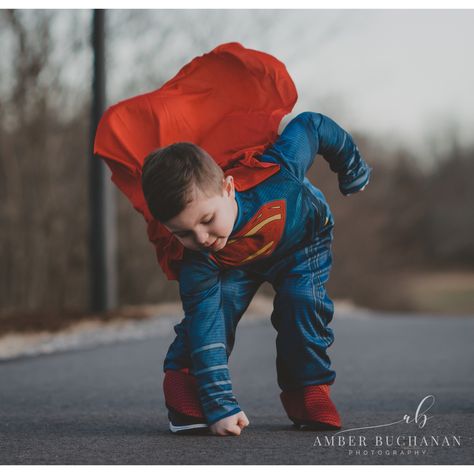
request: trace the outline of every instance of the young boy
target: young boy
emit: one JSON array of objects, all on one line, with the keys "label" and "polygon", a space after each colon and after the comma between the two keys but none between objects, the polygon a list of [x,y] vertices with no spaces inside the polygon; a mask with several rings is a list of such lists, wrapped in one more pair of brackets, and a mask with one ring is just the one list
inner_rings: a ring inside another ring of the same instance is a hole
[{"label": "young boy", "polygon": [[227,361],[233,347],[236,325],[262,282],[269,280],[276,292],[271,320],[277,332],[277,369],[282,403],[289,417],[296,425],[322,429],[337,429],[341,423],[336,409],[329,398],[329,386],[335,379],[326,351],[333,341],[333,331],[328,327],[333,315],[333,305],[325,290],[331,264],[331,244],[334,221],[323,194],[306,179],[305,175],[317,153],[322,154],[338,175],[340,191],[347,195],[363,189],[368,182],[371,170],[362,159],[350,136],[330,119],[314,112],[300,114],[278,135],[280,122],[293,108],[297,100],[296,88],[284,64],[270,54],[246,48],[236,42],[223,44],[189,62],[172,78],[156,90],[127,99],[112,106],[103,115],[96,133],[94,153],[110,166],[114,182],[146,220],[149,239],[155,246],[158,261],[168,279],[179,281],[185,317],[175,328],[176,335],[165,360],[164,392],[172,432],[191,432],[201,429],[222,435],[239,433],[249,423],[233,395]]},{"label": "young boy", "polygon": [[260,285],[266,280],[276,291],[271,321],[277,332],[277,373],[282,402],[288,416],[297,426],[318,429],[339,429],[342,423],[329,395],[329,388],[336,376],[326,352],[335,338],[329,325],[335,308],[325,289],[332,261],[331,248],[334,220],[324,195],[304,177],[317,154],[321,154],[338,177],[340,191],[346,196],[363,190],[369,181],[371,170],[362,158],[350,135],[329,118],[317,113],[305,112],[293,119],[278,138],[259,158],[260,163],[278,164],[280,170],[247,191],[237,192],[232,174],[225,175],[214,159],[201,148],[189,142],[175,143],[152,152],[145,160],[142,177],[143,192],[151,214],[169,230],[185,248],[178,276],[185,318],[175,327],[176,337],[168,351],[164,364],[165,373],[164,388],[171,431],[209,430],[218,435],[238,435],[249,422],[233,394],[228,362],[234,343],[236,327]]}]

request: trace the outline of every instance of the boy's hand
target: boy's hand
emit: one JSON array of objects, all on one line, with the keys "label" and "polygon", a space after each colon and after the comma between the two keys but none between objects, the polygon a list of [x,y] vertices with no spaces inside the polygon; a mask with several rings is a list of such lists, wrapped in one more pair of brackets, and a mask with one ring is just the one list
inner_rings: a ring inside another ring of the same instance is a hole
[{"label": "boy's hand", "polygon": [[[364,190],[368,184],[367,182],[359,191],[356,192],[360,192],[364,191]],[[351,194],[346,194],[346,196],[350,196],[355,193],[349,193]]]},{"label": "boy's hand", "polygon": [[249,421],[244,412],[242,411],[238,413],[222,419],[213,424],[209,427],[211,432],[216,435],[224,436],[233,435],[240,435],[243,428],[249,425]]}]

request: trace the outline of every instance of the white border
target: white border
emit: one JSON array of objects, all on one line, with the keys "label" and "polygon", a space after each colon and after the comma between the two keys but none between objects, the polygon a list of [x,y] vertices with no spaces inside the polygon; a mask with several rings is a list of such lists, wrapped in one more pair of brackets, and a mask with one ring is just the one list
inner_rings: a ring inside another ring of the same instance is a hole
[{"label": "white border", "polygon": [[468,0],[432,0],[428,2],[424,0],[327,0],[218,0],[139,0],[132,1],[120,0],[100,0],[90,1],[72,0],[66,3],[58,0],[45,0],[41,1],[27,0],[8,1],[0,1],[0,9],[12,8],[35,9],[64,9],[65,5],[69,9],[84,9],[99,8],[122,9],[247,9],[374,9],[420,9],[424,10],[437,9],[474,9],[473,1]]}]

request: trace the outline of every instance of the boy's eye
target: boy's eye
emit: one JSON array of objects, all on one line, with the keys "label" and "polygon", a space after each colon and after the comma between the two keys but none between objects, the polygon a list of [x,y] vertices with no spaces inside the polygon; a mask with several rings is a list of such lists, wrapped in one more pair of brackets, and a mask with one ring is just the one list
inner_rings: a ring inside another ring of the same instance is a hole
[{"label": "boy's eye", "polygon": [[[185,232],[181,233],[175,233],[176,236],[180,238],[184,238],[188,237],[191,233],[192,232]],[[212,216],[209,220],[205,221],[202,221],[203,224],[209,224],[214,221],[215,216]]]}]

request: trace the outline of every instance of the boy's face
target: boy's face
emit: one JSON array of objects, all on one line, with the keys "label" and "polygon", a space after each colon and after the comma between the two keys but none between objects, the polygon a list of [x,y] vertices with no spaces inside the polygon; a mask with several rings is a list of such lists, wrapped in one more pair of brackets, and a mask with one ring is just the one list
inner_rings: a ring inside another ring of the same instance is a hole
[{"label": "boy's face", "polygon": [[171,232],[177,237],[184,247],[197,251],[210,250],[214,252],[221,250],[226,244],[237,217],[238,207],[235,198],[235,190],[232,176],[227,176],[223,181],[222,194],[209,197],[202,193],[198,188],[194,189],[194,198],[181,213],[163,224]]}]

